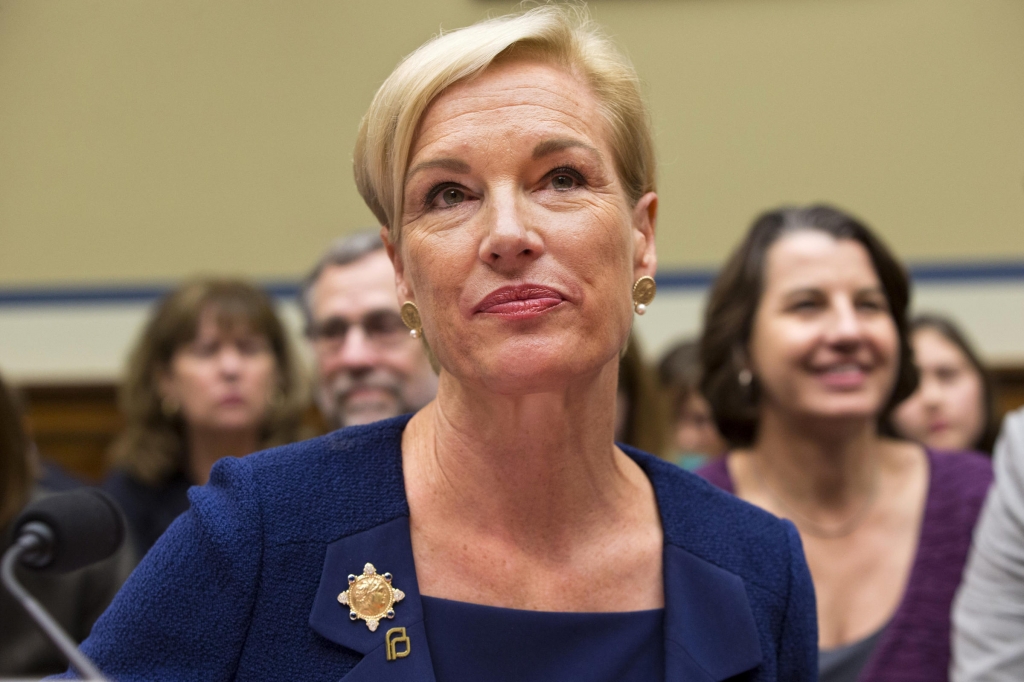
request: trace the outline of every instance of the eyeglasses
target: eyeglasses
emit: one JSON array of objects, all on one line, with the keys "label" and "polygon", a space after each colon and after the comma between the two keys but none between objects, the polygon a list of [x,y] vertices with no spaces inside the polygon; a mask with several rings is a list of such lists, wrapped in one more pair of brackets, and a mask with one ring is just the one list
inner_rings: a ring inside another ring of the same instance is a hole
[{"label": "eyeglasses", "polygon": [[354,327],[361,328],[368,344],[380,347],[391,347],[410,337],[398,311],[389,310],[370,311],[359,321],[354,322],[339,316],[334,316],[313,324],[307,331],[307,336],[317,345],[326,350],[336,350],[343,346],[350,330]]}]

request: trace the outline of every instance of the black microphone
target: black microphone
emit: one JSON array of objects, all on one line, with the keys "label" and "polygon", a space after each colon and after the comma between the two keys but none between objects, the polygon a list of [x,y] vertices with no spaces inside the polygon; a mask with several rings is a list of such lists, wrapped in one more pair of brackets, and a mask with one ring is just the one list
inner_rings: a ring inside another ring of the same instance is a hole
[{"label": "black microphone", "polygon": [[95,488],[81,488],[47,496],[27,506],[12,525],[15,540],[3,556],[0,572],[5,586],[86,680],[105,680],[96,666],[78,650],[77,645],[39,603],[17,582],[14,569],[18,562],[33,569],[59,573],[73,571],[111,556],[122,544],[125,534],[125,522],[118,506],[108,495]]},{"label": "black microphone", "polygon": [[125,523],[117,503],[101,490],[83,487],[67,492],[46,496],[27,506],[16,519],[13,525],[15,538],[28,534],[36,536],[39,541],[21,555],[22,563],[33,568],[60,573],[73,571],[109,557],[121,546],[125,535]]}]

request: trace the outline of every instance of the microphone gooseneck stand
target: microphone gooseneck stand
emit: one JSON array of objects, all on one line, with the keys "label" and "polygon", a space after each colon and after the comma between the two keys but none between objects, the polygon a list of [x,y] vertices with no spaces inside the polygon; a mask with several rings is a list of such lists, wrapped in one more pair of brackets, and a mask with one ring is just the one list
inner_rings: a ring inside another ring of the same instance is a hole
[{"label": "microphone gooseneck stand", "polygon": [[58,647],[84,679],[99,682],[107,682],[105,678],[91,661],[78,650],[77,646],[59,625],[33,596],[18,583],[14,570],[17,563],[24,556],[44,549],[48,541],[37,533],[48,533],[49,529],[42,524],[28,523],[13,545],[4,553],[0,567],[3,583],[6,587],[46,634]]}]

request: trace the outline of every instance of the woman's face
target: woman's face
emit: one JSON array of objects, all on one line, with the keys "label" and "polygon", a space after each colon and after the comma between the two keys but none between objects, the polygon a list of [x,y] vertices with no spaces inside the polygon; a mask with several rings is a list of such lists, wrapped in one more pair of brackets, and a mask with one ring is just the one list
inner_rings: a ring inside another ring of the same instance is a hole
[{"label": "woman's face", "polygon": [[191,430],[222,431],[254,431],[259,429],[266,417],[278,377],[275,359],[268,340],[265,336],[252,333],[244,328],[225,329],[219,324],[214,310],[208,309],[201,314],[196,336],[193,341],[177,349],[172,357],[169,368],[160,378],[160,388],[163,397],[179,405],[183,419]]},{"label": "woman's face", "polygon": [[596,101],[589,89],[563,70],[543,63],[521,61],[492,66],[477,78],[454,85],[432,102],[421,120],[412,144],[404,191],[404,212],[399,249],[389,248],[395,263],[400,299],[414,301],[421,311],[424,333],[444,370],[459,379],[497,392],[515,394],[545,390],[613,363],[627,338],[633,317],[631,289],[636,278],[655,273],[654,226],[657,198],[651,192],[631,207],[615,170],[614,157]]},{"label": "woman's face", "polygon": [[975,448],[985,428],[985,415],[982,379],[959,347],[933,328],[924,327],[915,332],[912,339],[915,360],[920,372],[920,382],[916,392],[899,405],[893,416],[894,425],[902,435],[936,449],[949,450],[961,450]]},{"label": "woman's face", "polygon": [[725,452],[728,446],[718,430],[713,418],[710,406],[704,397],[693,390],[679,407],[674,424],[674,444],[676,452],[692,454],[700,454],[715,457]]},{"label": "woman's face", "polygon": [[865,247],[853,240],[837,239],[818,231],[802,230],[783,236],[768,249],[765,268],[763,293],[756,313],[749,348],[753,372],[762,386],[762,414],[767,410],[798,419],[875,419],[890,398],[898,371],[899,353],[898,333],[883,290]]}]

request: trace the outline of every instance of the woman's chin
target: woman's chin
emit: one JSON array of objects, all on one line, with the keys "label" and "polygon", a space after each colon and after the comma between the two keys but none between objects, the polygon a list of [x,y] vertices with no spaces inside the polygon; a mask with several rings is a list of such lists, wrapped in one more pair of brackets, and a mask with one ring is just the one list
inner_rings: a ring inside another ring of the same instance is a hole
[{"label": "woman's chin", "polygon": [[510,353],[487,359],[479,363],[473,372],[467,372],[466,376],[473,376],[472,383],[477,383],[490,392],[502,395],[524,395],[533,393],[556,392],[564,390],[584,377],[592,375],[599,371],[602,364],[598,358],[588,362],[586,353],[556,352],[549,350],[540,353],[535,349],[530,352]]},{"label": "woman's chin", "polygon": [[873,407],[849,405],[845,406],[824,406],[808,410],[804,416],[813,422],[817,422],[828,428],[858,427],[876,424],[878,417],[878,409]]}]

